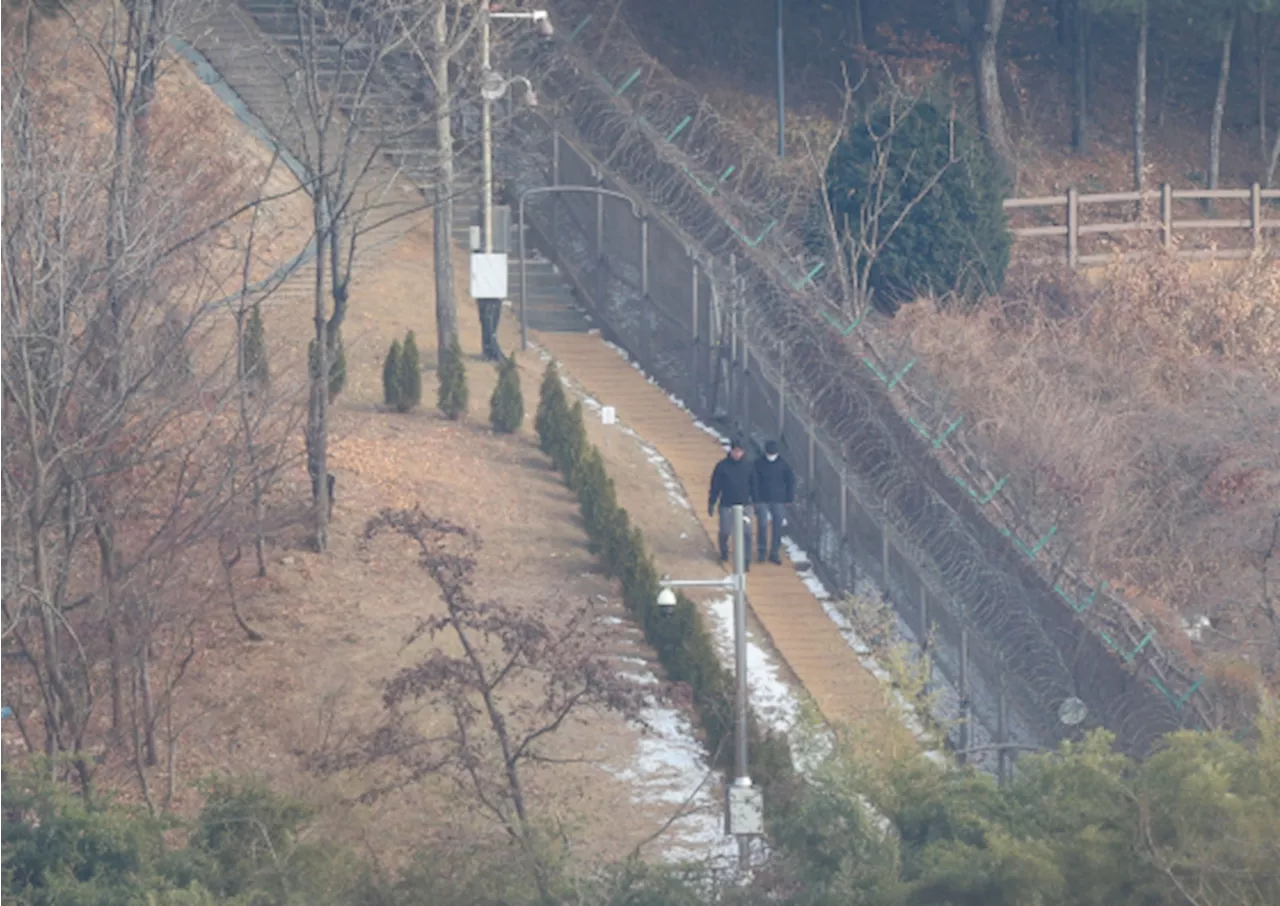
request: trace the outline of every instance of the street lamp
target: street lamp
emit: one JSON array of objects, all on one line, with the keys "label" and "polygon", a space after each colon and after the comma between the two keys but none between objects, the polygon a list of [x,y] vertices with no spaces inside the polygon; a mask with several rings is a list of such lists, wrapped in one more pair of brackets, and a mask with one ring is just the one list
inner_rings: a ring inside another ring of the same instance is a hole
[{"label": "street lamp", "polygon": [[544,10],[530,10],[506,12],[494,10],[491,3],[485,3],[481,17],[482,69],[481,86],[482,108],[482,248],[478,253],[473,250],[471,262],[471,294],[476,298],[481,322],[483,355],[489,359],[501,359],[501,351],[498,346],[497,333],[503,299],[507,297],[507,254],[494,252],[493,219],[493,157],[492,102],[503,96],[516,81],[522,82],[526,88],[526,100],[532,107],[537,105],[537,97],[530,80],[521,76],[506,78],[491,68],[491,46],[490,19],[531,20],[545,38],[553,33],[548,11]]},{"label": "street lamp", "polygon": [[[504,79],[491,69],[491,50],[490,19],[533,21],[544,38],[554,34],[548,11],[543,9],[505,12],[492,10],[487,4],[481,22],[482,60],[482,169],[483,192],[482,207],[483,249],[485,253],[493,253],[492,207],[493,203],[493,147],[491,103],[503,94],[515,80],[523,81],[529,91],[530,105],[536,105],[536,95],[527,78]],[[496,93],[485,88],[492,85],[496,76],[498,86]]]},{"label": "street lamp", "polygon": [[[519,284],[519,309],[521,324],[521,350],[527,349],[528,332],[526,311],[527,283],[525,221],[525,201],[528,196],[553,193],[587,193],[612,197],[626,201],[631,205],[633,214],[638,220],[641,216],[640,209],[634,199],[620,192],[599,187],[570,185],[537,187],[527,189],[520,193],[518,201]],[[666,606],[659,600],[659,606]]]},{"label": "street lamp", "polygon": [[785,104],[784,69],[784,0],[776,0],[776,46],[775,50],[776,62],[777,122],[778,134],[777,138],[778,146],[778,157],[785,158]]},{"label": "street lamp", "polygon": [[665,577],[661,580],[657,604],[665,612],[670,612],[677,603],[672,588],[718,588],[734,591],[735,705],[734,736],[735,750],[734,779],[727,791],[726,816],[728,833],[738,838],[740,870],[746,871],[749,860],[748,837],[763,834],[763,791],[753,787],[748,773],[747,730],[747,659],[745,521],[745,508],[741,505],[733,505],[733,571],[730,576],[716,580],[675,580]]}]

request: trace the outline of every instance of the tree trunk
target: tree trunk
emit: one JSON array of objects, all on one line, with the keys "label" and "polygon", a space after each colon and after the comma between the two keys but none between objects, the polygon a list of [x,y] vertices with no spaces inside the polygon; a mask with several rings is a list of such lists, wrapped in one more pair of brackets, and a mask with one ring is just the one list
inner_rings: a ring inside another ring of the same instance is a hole
[{"label": "tree trunk", "polygon": [[858,48],[865,48],[865,43],[864,12],[862,0],[853,0],[852,7],[852,35],[854,46]]},{"label": "tree trunk", "polygon": [[1272,188],[1276,169],[1278,164],[1280,164],[1280,130],[1278,130],[1273,140],[1270,154],[1270,158],[1266,173],[1265,184],[1267,188]]},{"label": "tree trunk", "polygon": [[452,121],[452,101],[449,70],[447,4],[442,3],[437,10],[434,25],[434,40],[436,55],[433,63],[436,94],[436,141],[440,170],[436,190],[436,201],[433,216],[437,343],[437,364],[445,359],[446,352],[458,333],[458,320],[454,288],[452,228],[454,179]]},{"label": "tree trunk", "polygon": [[979,0],[980,15],[975,16],[969,0],[958,0],[956,5],[958,24],[967,41],[974,80],[980,130],[988,151],[1005,177],[1012,176],[1013,153],[1006,127],[1004,105],[1001,97],[999,80],[998,41],[1006,0]]},{"label": "tree trunk", "polygon": [[1219,184],[1222,124],[1224,119],[1230,73],[1231,51],[1238,15],[1233,12],[1228,21],[1222,41],[1221,62],[1212,118],[1209,149],[1208,189],[1217,189]]},{"label": "tree trunk", "polygon": [[143,630],[146,636],[139,645],[138,657],[139,661],[137,682],[140,694],[141,720],[146,766],[155,766],[158,762],[155,734],[156,722],[152,692],[150,669],[149,630]]},{"label": "tree trunk", "polygon": [[[1145,185],[1145,170],[1144,149],[1147,90],[1147,56],[1149,37],[1149,8],[1147,0],[1140,0],[1138,12],[1139,16],[1138,42],[1136,56],[1136,68],[1134,116],[1133,181],[1134,191],[1141,193]],[[1136,207],[1141,216],[1142,202],[1140,198]]]},{"label": "tree trunk", "polygon": [[1073,0],[1071,10],[1072,22],[1071,73],[1072,123],[1072,147],[1076,153],[1083,154],[1088,153],[1088,11],[1083,0]]},{"label": "tree trunk", "polygon": [[313,207],[316,244],[314,299],[314,326],[315,362],[310,378],[308,417],[306,433],[306,449],[308,472],[312,480],[315,528],[313,542],[318,553],[326,550],[328,531],[327,436],[328,370],[330,360],[328,350],[325,284],[325,257],[328,228],[323,206],[320,200],[323,196],[320,192]]}]

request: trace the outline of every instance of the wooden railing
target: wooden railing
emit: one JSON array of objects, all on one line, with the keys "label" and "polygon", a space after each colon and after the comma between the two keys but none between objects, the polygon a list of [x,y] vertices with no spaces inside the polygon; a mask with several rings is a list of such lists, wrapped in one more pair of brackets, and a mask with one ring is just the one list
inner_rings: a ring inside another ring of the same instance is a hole
[{"label": "wooden railing", "polygon": [[[1132,251],[1116,241],[1125,234],[1158,235],[1161,247],[1182,257],[1206,259],[1241,259],[1275,253],[1277,243],[1266,232],[1280,230],[1280,189],[1263,189],[1256,183],[1247,189],[1175,189],[1164,183],[1158,191],[1084,194],[1070,188],[1065,195],[1008,199],[1003,202],[1005,212],[1030,211],[1038,223],[1010,227],[1015,240],[1055,238],[1065,240],[1065,260],[1070,267],[1104,264]],[[1087,209],[1108,206],[1110,211],[1126,205],[1130,212],[1126,219],[1094,222],[1087,217]],[[1212,217],[1217,202],[1247,203],[1247,211],[1236,217]],[[1109,250],[1080,253],[1083,236],[1112,241]],[[1179,217],[1175,207],[1180,202],[1198,203],[1200,216]],[[1245,240],[1244,244],[1220,243],[1211,237],[1223,234],[1216,231],[1234,231],[1227,238]]]}]

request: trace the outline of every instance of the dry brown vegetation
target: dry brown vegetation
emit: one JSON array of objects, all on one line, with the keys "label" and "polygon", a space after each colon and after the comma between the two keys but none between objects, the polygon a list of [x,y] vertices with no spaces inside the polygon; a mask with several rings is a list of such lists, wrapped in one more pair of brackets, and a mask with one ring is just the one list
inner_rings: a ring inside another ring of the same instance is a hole
[{"label": "dry brown vegetation", "polygon": [[1137,263],[1117,264],[1092,282],[1067,274],[1014,272],[1004,294],[973,313],[921,304],[905,308],[893,325],[948,390],[995,469],[1007,475],[1044,525],[1058,524],[1083,562],[1146,613],[1167,643],[1187,649],[1188,630],[1198,653],[1212,664],[1241,660],[1274,681],[1280,678],[1280,615],[1277,611],[1274,522],[1280,515],[1280,266],[1269,262],[1205,267],[1158,256]]}]

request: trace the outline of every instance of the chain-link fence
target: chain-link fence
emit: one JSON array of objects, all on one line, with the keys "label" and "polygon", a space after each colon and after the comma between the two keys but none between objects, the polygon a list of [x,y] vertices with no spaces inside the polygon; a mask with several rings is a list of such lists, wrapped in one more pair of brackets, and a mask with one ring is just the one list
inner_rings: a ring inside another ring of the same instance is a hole
[{"label": "chain-link fence", "polygon": [[[993,733],[1003,723],[1008,741],[1023,745],[1052,745],[1070,731],[1057,720],[1062,702],[1077,696],[1089,706],[1090,719],[1078,729],[1106,724],[1131,751],[1144,752],[1158,735],[1181,726],[1192,714],[1109,653],[1100,635],[1129,650],[1150,646],[1120,621],[1092,627],[1064,605],[1066,577],[1047,582],[1006,534],[975,512],[974,493],[943,472],[935,456],[946,425],[910,425],[887,399],[903,372],[868,354],[860,359],[783,282],[761,272],[760,262],[742,253],[712,195],[704,196],[703,212],[684,199],[679,204],[696,232],[667,214],[663,186],[675,193],[670,161],[641,159],[640,148],[619,134],[610,147],[589,146],[575,126],[574,112],[587,106],[582,85],[557,81],[555,70],[543,73],[542,84],[560,87],[559,117],[523,115],[505,135],[505,176],[512,198],[531,186],[597,186],[628,194],[635,202],[579,193],[541,196],[528,207],[532,241],[561,267],[583,302],[642,367],[698,416],[760,439],[778,438],[803,481],[803,496],[795,508],[792,531],[830,585],[849,590],[860,573],[877,581],[917,640],[933,637],[935,663],[953,686],[967,692],[976,722]],[[1010,705],[1006,720],[1000,719],[1001,698]]]}]

